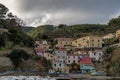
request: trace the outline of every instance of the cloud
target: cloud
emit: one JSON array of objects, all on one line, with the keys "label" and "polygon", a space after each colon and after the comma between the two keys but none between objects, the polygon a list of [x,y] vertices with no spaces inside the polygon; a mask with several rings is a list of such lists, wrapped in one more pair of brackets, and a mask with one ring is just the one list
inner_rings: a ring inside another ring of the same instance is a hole
[{"label": "cloud", "polygon": [[0,2],[4,4],[9,8],[12,13],[16,15],[22,19],[23,19],[26,24],[26,25],[31,26],[37,26],[46,24],[50,24],[57,25],[62,23],[65,24],[75,24],[94,23],[107,23],[110,18],[111,20],[111,18],[119,15],[120,5],[119,6],[120,0],[0,0]]}]

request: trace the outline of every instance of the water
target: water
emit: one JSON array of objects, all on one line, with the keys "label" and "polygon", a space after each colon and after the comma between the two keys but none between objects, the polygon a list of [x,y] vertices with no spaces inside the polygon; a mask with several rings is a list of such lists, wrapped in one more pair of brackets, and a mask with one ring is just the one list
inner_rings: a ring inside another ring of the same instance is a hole
[{"label": "water", "polygon": [[2,76],[1,75],[0,80],[56,80],[56,79],[48,77],[43,78],[39,76]]}]

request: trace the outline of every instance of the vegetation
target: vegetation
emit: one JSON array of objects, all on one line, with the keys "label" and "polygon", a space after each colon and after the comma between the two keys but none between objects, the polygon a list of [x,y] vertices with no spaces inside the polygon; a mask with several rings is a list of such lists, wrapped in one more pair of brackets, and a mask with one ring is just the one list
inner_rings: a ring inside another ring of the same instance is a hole
[{"label": "vegetation", "polygon": [[120,55],[119,57],[120,51],[119,53],[120,49],[120,48],[108,48],[107,51],[108,52],[110,57],[109,56],[109,60],[108,60],[103,64],[106,65],[106,71],[108,76],[120,76],[120,69],[119,71],[120,65]]},{"label": "vegetation", "polygon": [[0,28],[2,28],[0,34],[0,48],[3,47],[7,48],[11,48],[17,45],[22,47],[25,46],[29,47],[33,46],[34,42],[33,39],[22,31],[22,27],[24,26],[24,22],[23,24],[22,20],[15,16],[11,13],[9,13],[9,11],[7,7],[6,7],[2,4],[0,4]]},{"label": "vegetation", "polygon": [[78,73],[76,72],[80,70],[80,69],[79,65],[75,63],[72,63],[70,66],[70,72],[74,73]]},{"label": "vegetation", "polygon": [[14,50],[9,54],[6,56],[9,57],[13,64],[15,69],[16,69],[20,66],[20,62],[21,64],[23,60],[28,60],[30,56],[28,53],[23,50],[19,49],[16,49]]}]

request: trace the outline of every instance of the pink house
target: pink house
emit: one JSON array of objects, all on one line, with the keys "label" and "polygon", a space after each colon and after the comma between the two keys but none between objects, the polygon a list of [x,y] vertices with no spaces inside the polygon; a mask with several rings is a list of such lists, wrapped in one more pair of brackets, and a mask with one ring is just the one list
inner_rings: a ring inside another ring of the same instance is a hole
[{"label": "pink house", "polygon": [[43,56],[45,52],[45,49],[37,48],[35,48],[35,51],[38,56]]},{"label": "pink house", "polygon": [[92,63],[92,58],[88,57],[82,57],[84,58],[80,58],[80,64]]}]

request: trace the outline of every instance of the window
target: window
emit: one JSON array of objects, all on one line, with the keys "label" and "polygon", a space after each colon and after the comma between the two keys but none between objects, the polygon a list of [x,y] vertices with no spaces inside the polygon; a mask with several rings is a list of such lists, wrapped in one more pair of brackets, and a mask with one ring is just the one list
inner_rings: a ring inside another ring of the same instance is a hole
[{"label": "window", "polygon": [[100,40],[97,41],[100,42]]},{"label": "window", "polygon": [[99,47],[99,44],[98,45]]},{"label": "window", "polygon": [[74,42],[77,43],[77,41]]},{"label": "window", "polygon": [[61,42],[60,42],[61,44],[63,43]]},{"label": "window", "polygon": [[67,45],[67,42],[66,43]]},{"label": "window", "polygon": [[67,61],[70,63],[70,60]]},{"label": "window", "polygon": [[94,40],[91,41],[94,42]]},{"label": "window", "polygon": [[61,64],[58,65],[61,66]]},{"label": "window", "polygon": [[53,65],[56,66],[56,64]]},{"label": "window", "polygon": [[73,63],[75,63],[75,60],[73,60]]}]

